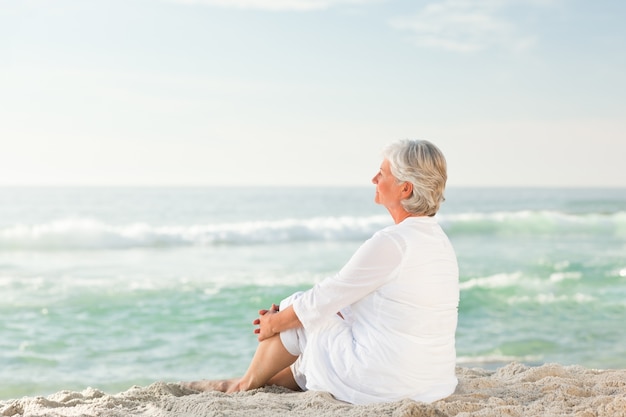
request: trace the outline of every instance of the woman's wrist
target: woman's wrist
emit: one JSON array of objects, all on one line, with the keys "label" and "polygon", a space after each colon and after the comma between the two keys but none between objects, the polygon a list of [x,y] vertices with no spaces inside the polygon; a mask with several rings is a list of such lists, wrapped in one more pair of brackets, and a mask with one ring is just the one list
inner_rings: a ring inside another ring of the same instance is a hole
[{"label": "woman's wrist", "polygon": [[293,306],[290,306],[281,311],[271,315],[270,328],[273,333],[276,334],[280,333],[280,332],[294,328],[302,327],[302,324],[297,316],[294,311]]}]

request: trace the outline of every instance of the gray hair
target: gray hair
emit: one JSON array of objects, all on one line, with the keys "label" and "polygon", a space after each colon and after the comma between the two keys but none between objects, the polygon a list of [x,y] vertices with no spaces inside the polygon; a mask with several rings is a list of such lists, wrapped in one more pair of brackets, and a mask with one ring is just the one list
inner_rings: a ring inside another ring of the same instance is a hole
[{"label": "gray hair", "polygon": [[412,195],[400,202],[408,213],[434,216],[439,209],[441,203],[445,200],[444,193],[447,177],[447,165],[443,153],[434,145],[430,142],[425,140],[413,140],[405,139],[388,144],[383,150],[383,157],[389,161],[391,173],[400,182],[410,182],[413,187]]}]

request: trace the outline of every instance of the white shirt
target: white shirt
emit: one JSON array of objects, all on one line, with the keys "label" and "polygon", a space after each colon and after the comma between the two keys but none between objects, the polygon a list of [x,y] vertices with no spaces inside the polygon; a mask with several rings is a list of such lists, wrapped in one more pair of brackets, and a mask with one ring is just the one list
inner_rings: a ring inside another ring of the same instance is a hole
[{"label": "white shirt", "polygon": [[[453,393],[457,383],[455,372],[456,355],[455,342],[459,298],[458,267],[454,251],[447,237],[433,217],[409,217],[399,224],[390,226],[378,232],[361,246],[339,273],[327,278],[293,301],[294,311],[302,323],[306,344],[300,358],[293,368],[296,379],[305,389],[327,391],[333,394],[337,399],[356,404],[363,404],[412,398],[417,401],[430,402],[443,398]],[[337,314],[338,310],[342,312],[343,320]]]}]

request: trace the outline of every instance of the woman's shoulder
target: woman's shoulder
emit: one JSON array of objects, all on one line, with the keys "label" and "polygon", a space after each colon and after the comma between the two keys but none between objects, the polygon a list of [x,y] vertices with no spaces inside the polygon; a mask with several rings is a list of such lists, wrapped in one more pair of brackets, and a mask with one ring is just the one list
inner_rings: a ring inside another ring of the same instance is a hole
[{"label": "woman's shoulder", "polygon": [[406,247],[409,236],[406,231],[406,226],[401,224],[396,224],[390,225],[376,232],[370,239],[374,244],[384,246],[397,246],[402,252]]}]

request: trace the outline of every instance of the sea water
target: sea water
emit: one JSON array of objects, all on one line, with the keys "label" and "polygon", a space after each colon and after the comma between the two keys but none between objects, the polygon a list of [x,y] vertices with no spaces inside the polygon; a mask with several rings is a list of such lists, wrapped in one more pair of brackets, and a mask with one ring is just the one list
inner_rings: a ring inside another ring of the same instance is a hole
[{"label": "sea water", "polygon": [[[52,188],[0,188],[0,399],[47,394],[61,390],[81,390],[89,386],[113,393],[153,382],[232,377],[244,372],[257,344],[251,323],[259,311],[297,290],[304,290],[340,269],[359,245],[376,231],[393,222],[384,208],[373,204],[373,188]],[[455,246],[460,266],[461,294],[457,340],[458,366],[493,368],[512,361],[534,364],[553,362],[599,368],[626,368],[626,189],[540,189],[450,188],[437,218]]]}]

